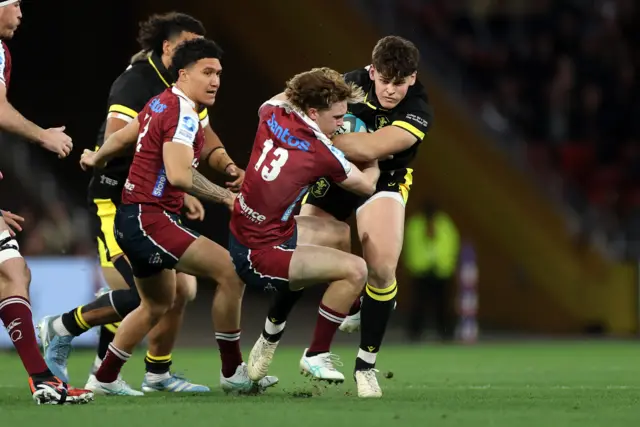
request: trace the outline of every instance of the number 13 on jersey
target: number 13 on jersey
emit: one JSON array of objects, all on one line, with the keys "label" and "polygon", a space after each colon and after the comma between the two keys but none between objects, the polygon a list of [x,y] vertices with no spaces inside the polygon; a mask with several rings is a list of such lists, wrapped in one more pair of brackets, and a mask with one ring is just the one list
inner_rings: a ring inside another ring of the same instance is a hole
[{"label": "number 13 on jersey", "polygon": [[[287,150],[280,147],[277,147],[273,152],[274,157],[269,166],[262,167],[261,176],[265,181],[272,181],[276,179],[280,173],[282,168],[288,160],[288,156],[289,154]],[[255,166],[255,170],[259,171],[267,156],[274,146],[273,141],[274,140],[268,139],[264,141],[264,147],[260,157]]]}]

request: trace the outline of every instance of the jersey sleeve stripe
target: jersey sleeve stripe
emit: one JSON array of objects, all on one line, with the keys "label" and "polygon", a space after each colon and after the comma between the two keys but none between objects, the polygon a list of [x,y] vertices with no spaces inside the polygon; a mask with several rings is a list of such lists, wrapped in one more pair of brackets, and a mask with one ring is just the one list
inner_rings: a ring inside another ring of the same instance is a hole
[{"label": "jersey sleeve stripe", "polygon": [[208,117],[208,111],[205,107],[199,114],[199,119],[202,121],[206,118]]},{"label": "jersey sleeve stripe", "polygon": [[421,131],[417,128],[411,124],[407,122],[399,120],[397,120],[392,123],[393,126],[397,126],[406,130],[421,140],[423,140],[425,136],[425,133]]},{"label": "jersey sleeve stripe", "polygon": [[109,110],[110,114],[111,112],[115,112],[124,114],[128,116],[132,119],[136,118],[138,114],[136,111],[128,107],[119,104],[115,104],[110,106]]},{"label": "jersey sleeve stripe", "polygon": [[127,115],[117,112],[110,112],[107,117],[109,118],[113,118],[117,119],[122,120],[128,123],[132,122],[135,119]]}]

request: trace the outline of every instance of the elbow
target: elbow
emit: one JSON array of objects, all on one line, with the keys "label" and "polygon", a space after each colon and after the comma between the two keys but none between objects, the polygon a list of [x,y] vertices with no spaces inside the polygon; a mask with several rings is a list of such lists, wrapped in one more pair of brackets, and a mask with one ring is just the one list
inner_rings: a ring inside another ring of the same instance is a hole
[{"label": "elbow", "polygon": [[176,172],[171,169],[166,169],[166,175],[167,179],[171,185],[184,191],[188,190],[191,186],[191,176],[187,176],[188,174]]},{"label": "elbow", "polygon": [[377,185],[377,182],[373,181],[375,182],[370,183],[366,191],[366,195],[369,196],[373,195],[375,193]]}]

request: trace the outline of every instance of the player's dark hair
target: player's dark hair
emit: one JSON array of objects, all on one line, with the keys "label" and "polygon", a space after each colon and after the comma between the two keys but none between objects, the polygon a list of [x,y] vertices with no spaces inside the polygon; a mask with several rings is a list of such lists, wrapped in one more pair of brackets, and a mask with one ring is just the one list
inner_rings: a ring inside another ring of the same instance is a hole
[{"label": "player's dark hair", "polygon": [[206,31],[202,23],[198,20],[189,15],[176,12],[170,12],[163,14],[155,14],[139,24],[139,31],[137,40],[141,47],[145,51],[151,51],[158,55],[162,55],[163,51],[163,44],[165,40],[171,40],[177,37],[184,32],[193,33],[205,37]]},{"label": "player's dark hair", "polygon": [[345,82],[343,75],[332,69],[325,67],[321,68],[315,68],[309,71],[298,74],[289,80],[286,84],[285,94],[289,100],[295,107],[304,112],[311,108],[319,110],[325,110],[330,108],[334,103],[346,101],[349,103],[356,103],[361,102],[364,98],[364,94],[361,88],[354,84]]},{"label": "player's dark hair", "polygon": [[172,68],[176,75],[179,70],[187,68],[202,59],[211,58],[221,59],[223,52],[221,48],[213,41],[205,38],[199,38],[182,42],[176,49],[172,61]]},{"label": "player's dark hair", "polygon": [[372,63],[375,69],[383,76],[393,81],[401,80],[413,74],[418,69],[420,58],[419,49],[410,41],[398,36],[386,36],[378,41],[373,49],[372,58]]}]

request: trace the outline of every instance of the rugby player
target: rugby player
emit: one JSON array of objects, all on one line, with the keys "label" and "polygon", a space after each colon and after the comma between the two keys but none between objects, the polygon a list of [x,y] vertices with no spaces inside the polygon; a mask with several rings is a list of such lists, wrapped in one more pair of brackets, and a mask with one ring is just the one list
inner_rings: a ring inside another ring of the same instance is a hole
[{"label": "rugby player", "polygon": [[[366,197],[373,194],[380,172],[375,159],[362,171],[345,159],[342,153],[333,146],[330,139],[341,125],[349,103],[361,102],[365,94],[353,83],[346,83],[342,75],[328,68],[319,68],[296,75],[287,83],[285,92],[262,105],[259,111],[260,120],[244,183],[237,198],[232,216],[229,249],[238,274],[248,284],[266,290],[296,292],[310,286],[329,283],[320,305],[312,342],[302,355],[299,366],[305,374],[321,380],[343,382],[345,376],[334,367],[335,356],[329,350],[334,335],[354,301],[362,291],[367,277],[366,265],[363,259],[342,250],[349,239],[347,225],[327,217],[292,215],[310,186],[324,175],[345,190]],[[258,380],[266,375],[271,358],[264,363],[250,363],[250,378]],[[269,333],[276,336],[280,331],[277,324]]]},{"label": "rugby player", "polygon": [[[103,275],[110,288],[115,291],[99,297],[95,302],[75,308],[60,316],[44,318],[40,323],[40,334],[48,366],[62,378],[68,378],[67,365],[72,339],[94,326],[101,325],[98,351],[86,387],[90,389],[95,381],[94,375],[106,353],[118,323],[109,323],[120,320],[136,307],[140,302],[130,265],[117,244],[113,231],[116,210],[120,203],[122,191],[134,153],[130,152],[123,156],[112,160],[101,170],[95,170],[89,185],[88,200],[95,224],[94,228]],[[170,70],[174,49],[183,41],[205,36],[205,29],[201,22],[186,14],[172,12],[165,14],[152,16],[140,24],[138,38],[142,51],[134,56],[128,69],[116,79],[111,88],[108,103],[108,115],[98,134],[97,147],[102,146],[106,138],[135,119],[138,113],[151,98],[163,92],[176,79]],[[191,383],[185,379],[170,372],[173,346],[182,323],[186,304],[196,296],[196,278],[179,272],[176,302],[148,336],[149,347],[145,359],[146,371],[141,389],[146,392],[157,391],[203,392],[210,391],[206,386]],[[245,173],[229,158],[220,140],[210,126],[207,109],[203,107],[198,116],[205,131],[205,165],[234,178],[228,185],[237,191]],[[184,197],[187,218],[203,220],[204,209],[198,199],[188,195]]]},{"label": "rugby player", "polygon": [[235,194],[210,182],[195,169],[203,158],[204,131],[197,114],[198,105],[213,106],[220,81],[221,66],[220,62],[221,50],[213,41],[198,38],[181,43],[174,54],[173,66],[180,73],[176,85],[150,100],[136,119],[110,137],[96,153],[86,150],[81,159],[83,167],[101,167],[137,139],[134,156],[122,194],[122,202],[117,211],[114,224],[116,240],[131,264],[136,285],[140,293],[141,304],[124,318],[96,374],[96,393],[121,395],[126,387],[117,375],[135,347],[173,305],[176,292],[176,271],[212,279],[218,283],[212,311],[222,362],[220,377],[222,389],[227,392],[250,393],[260,391],[278,381],[273,377],[264,378],[258,383],[250,380],[240,350],[240,311],[244,285],[235,272],[228,252],[216,243],[183,226],[178,217],[186,193],[206,200],[224,204],[231,208],[235,199]]},{"label": "rugby player", "polygon": [[[20,252],[18,244],[14,238],[15,232],[22,230],[19,224],[21,218],[0,210],[0,317],[15,348],[29,376],[30,390],[35,403],[42,404],[86,403],[94,399],[91,391],[71,388],[49,370],[40,353],[36,339],[29,299],[30,270]],[[4,41],[12,38],[20,23],[22,16],[20,1],[16,0],[0,1],[0,81],[0,129],[19,135],[57,154],[59,158],[67,157],[73,147],[71,138],[64,133],[64,127],[43,129],[23,117],[7,100],[7,90],[9,85],[12,65],[10,53]]]},{"label": "rugby player", "polygon": [[[361,340],[356,359],[354,376],[360,397],[382,397],[382,391],[377,380],[375,366],[377,357],[396,298],[397,291],[396,270],[403,243],[405,207],[413,180],[412,169],[408,167],[415,156],[419,145],[427,134],[433,120],[433,115],[424,86],[418,81],[419,51],[412,42],[397,36],[388,36],[379,40],[373,49],[371,65],[345,74],[345,80],[362,87],[366,95],[363,102],[349,104],[349,112],[364,121],[370,133],[347,133],[335,136],[333,142],[352,162],[365,162],[378,159],[381,172],[373,197],[358,197],[337,186],[329,177],[323,177],[313,185],[303,203],[300,215],[336,219],[345,222],[355,210],[358,232],[369,271],[361,306],[358,298],[340,329],[349,332],[361,328]],[[249,357],[250,374],[254,360],[257,365],[267,364],[283,331],[285,321],[291,309],[300,296],[299,292],[284,292],[277,295],[267,317],[264,329]],[[269,331],[278,331],[277,335]]]}]

